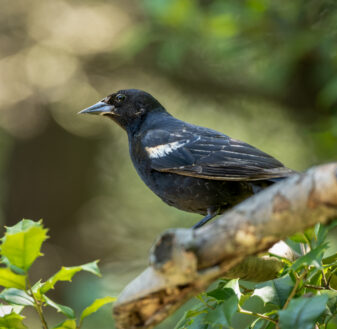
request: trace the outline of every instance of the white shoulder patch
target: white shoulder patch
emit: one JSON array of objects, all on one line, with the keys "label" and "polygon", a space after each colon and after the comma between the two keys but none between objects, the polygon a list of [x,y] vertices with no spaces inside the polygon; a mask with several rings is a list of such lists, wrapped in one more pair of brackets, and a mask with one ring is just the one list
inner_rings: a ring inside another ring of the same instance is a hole
[{"label": "white shoulder patch", "polygon": [[190,142],[190,140],[185,140],[183,141],[178,141],[165,144],[161,144],[153,147],[145,147],[145,149],[151,159],[164,157],[165,156],[182,147]]}]

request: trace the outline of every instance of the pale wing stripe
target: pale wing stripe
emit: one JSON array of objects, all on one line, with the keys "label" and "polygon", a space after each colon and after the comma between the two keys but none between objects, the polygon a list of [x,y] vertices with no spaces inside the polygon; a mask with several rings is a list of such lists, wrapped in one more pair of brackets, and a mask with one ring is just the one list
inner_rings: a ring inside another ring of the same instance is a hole
[{"label": "pale wing stripe", "polygon": [[182,141],[178,141],[165,144],[161,144],[153,147],[145,147],[145,149],[151,159],[160,158],[166,156],[176,150],[182,147],[190,142],[190,140],[186,140]]}]

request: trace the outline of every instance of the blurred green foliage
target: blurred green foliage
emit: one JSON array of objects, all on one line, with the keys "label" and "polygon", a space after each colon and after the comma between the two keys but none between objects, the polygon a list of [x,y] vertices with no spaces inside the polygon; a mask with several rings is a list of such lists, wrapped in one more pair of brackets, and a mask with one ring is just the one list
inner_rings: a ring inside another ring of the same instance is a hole
[{"label": "blurred green foliage", "polygon": [[41,247],[44,241],[48,238],[47,233],[48,230],[44,228],[41,221],[37,222],[28,219],[24,219],[11,227],[6,227],[6,231],[4,236],[1,240],[1,262],[7,266],[0,268],[0,285],[4,288],[0,293],[0,323],[2,329],[23,329],[28,328],[22,321],[25,317],[20,314],[26,308],[30,307],[34,308],[39,317],[41,328],[46,329],[50,328],[50,322],[46,320],[45,313],[45,308],[48,306],[54,309],[65,317],[64,322],[52,327],[55,329],[81,329],[84,319],[97,311],[103,306],[116,300],[117,299],[109,296],[94,300],[91,304],[84,309],[77,321],[73,309],[65,305],[59,304],[48,297],[46,293],[55,288],[56,284],[63,281],[71,281],[75,274],[81,271],[87,271],[97,276],[101,276],[99,269],[97,265],[98,261],[82,265],[70,267],[63,267],[56,273],[44,282],[40,280],[33,285],[29,278],[29,269],[39,256],[42,256]]},{"label": "blurred green foliage", "polygon": [[[254,145],[271,154],[293,169],[303,170],[312,165],[336,159],[337,131],[336,97],[337,93],[336,44],[337,6],[335,0],[287,0],[280,2],[269,0],[143,0],[106,1],[34,0],[3,0],[0,15],[0,176],[2,182],[0,192],[0,217],[3,223],[13,225],[20,217],[43,218],[53,237],[43,246],[50,257],[39,259],[30,271],[50,276],[62,264],[71,264],[101,258],[105,280],[101,288],[114,295],[147,264],[147,253],[156,235],[165,228],[175,226],[190,226],[197,221],[196,215],[184,213],[164,204],[145,187],[131,166],[125,134],[110,122],[101,118],[78,117],[76,113],[112,92],[124,88],[139,88],[150,92],[174,115],[189,122],[210,127]],[[92,297],[92,292],[87,289],[89,278],[74,282],[75,295],[65,291],[60,298],[77,300],[78,305]],[[109,324],[101,323],[100,328],[108,328]]]}]

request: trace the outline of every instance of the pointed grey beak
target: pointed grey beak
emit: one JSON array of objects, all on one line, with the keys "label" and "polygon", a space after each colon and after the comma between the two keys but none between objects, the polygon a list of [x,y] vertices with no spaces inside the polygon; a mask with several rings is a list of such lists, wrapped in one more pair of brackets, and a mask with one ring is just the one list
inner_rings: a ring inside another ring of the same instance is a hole
[{"label": "pointed grey beak", "polygon": [[87,114],[85,113],[91,114],[95,114],[97,115],[102,114],[109,113],[113,112],[114,106],[101,101],[100,101],[95,104],[77,113],[80,114]]}]

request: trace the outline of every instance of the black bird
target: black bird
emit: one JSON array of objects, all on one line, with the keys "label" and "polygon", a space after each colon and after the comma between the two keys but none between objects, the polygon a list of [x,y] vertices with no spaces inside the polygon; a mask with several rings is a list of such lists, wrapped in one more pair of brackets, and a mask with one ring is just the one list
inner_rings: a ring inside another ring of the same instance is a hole
[{"label": "black bird", "polygon": [[163,106],[150,94],[136,89],[119,90],[94,105],[80,112],[85,113],[102,115],[112,119],[127,132],[131,159],[139,175],[148,187],[166,203],[179,209],[206,216],[193,227],[198,228],[221,212],[235,205],[278,180],[294,173],[280,162],[269,155],[248,144],[232,138],[214,130],[190,124],[175,118],[167,112]]}]

